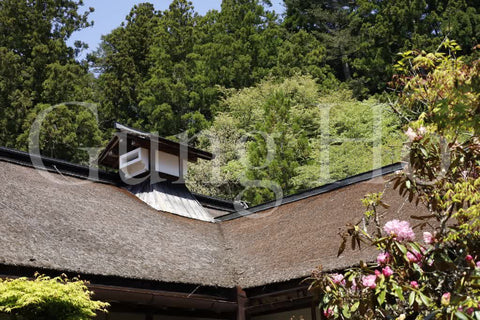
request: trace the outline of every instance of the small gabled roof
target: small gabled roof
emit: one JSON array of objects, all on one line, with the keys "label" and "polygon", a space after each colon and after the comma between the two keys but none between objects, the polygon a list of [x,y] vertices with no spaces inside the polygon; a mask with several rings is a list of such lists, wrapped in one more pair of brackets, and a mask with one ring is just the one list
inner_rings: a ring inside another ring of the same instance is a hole
[{"label": "small gabled roof", "polygon": [[139,147],[150,149],[152,144],[152,143],[157,146],[159,150],[178,156],[180,155],[181,150],[187,150],[188,160],[195,162],[199,159],[211,160],[215,157],[212,153],[192,147],[188,145],[170,140],[156,135],[128,127],[118,123],[115,123],[115,128],[117,132],[100,154],[98,158],[98,164],[117,169],[118,167],[120,134],[123,134],[127,136],[127,152]]}]

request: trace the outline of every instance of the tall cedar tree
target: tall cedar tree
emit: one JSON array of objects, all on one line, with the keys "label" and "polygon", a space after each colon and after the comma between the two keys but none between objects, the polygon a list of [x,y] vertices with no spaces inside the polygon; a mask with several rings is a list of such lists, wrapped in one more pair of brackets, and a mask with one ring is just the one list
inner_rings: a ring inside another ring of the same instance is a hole
[{"label": "tall cedar tree", "polygon": [[285,26],[292,31],[305,30],[324,42],[329,49],[327,59],[339,79],[348,80],[351,76],[350,84],[357,96],[363,97],[368,93],[382,92],[393,73],[392,66],[399,57],[399,52],[421,48],[428,51],[434,51],[445,38],[456,39],[463,49],[462,54],[467,55],[472,54],[472,49],[480,40],[480,2],[460,0],[415,0],[381,1],[368,0],[363,1],[324,0],[285,0],[286,9]]}]

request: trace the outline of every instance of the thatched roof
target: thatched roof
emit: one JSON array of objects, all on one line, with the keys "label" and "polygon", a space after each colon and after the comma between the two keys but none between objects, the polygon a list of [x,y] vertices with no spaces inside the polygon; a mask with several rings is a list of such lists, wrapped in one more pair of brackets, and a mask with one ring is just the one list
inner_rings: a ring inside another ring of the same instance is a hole
[{"label": "thatched roof", "polygon": [[[250,215],[213,223],[191,219],[153,209],[114,183],[92,182],[81,178],[68,176],[66,171],[51,174],[58,182],[49,181],[26,163],[15,163],[6,157],[0,157],[0,212],[3,220],[0,226],[0,264],[76,272],[86,274],[179,283],[218,286],[228,288],[238,285],[246,288],[305,277],[319,264],[330,270],[343,268],[356,263],[361,259],[372,259],[372,252],[364,251],[349,252],[337,259],[336,255],[340,239],[337,233],[347,222],[356,222],[363,212],[360,200],[367,192],[378,192],[384,190],[385,180],[380,177],[323,192],[306,193],[273,210],[267,209]],[[385,219],[405,217],[418,210],[400,198],[395,191],[387,188],[385,199],[391,206]],[[214,205],[222,207],[220,201]]]},{"label": "thatched roof", "polygon": [[[228,245],[234,253],[231,258],[236,269],[236,281],[247,287],[253,287],[275,282],[280,282],[309,276],[314,267],[321,265],[327,270],[340,270],[346,267],[355,265],[361,260],[373,260],[375,252],[371,250],[353,251],[348,249],[338,258],[337,254],[341,239],[339,233],[350,222],[358,223],[363,215],[364,209],[360,200],[368,193],[383,191],[386,181],[383,177],[378,177],[371,180],[362,182],[307,198],[282,205],[276,209],[270,209],[237,219],[222,222],[222,229],[227,238]],[[406,219],[418,209],[397,195],[399,194],[390,187],[385,190],[385,200],[391,206],[382,219],[383,221],[395,218]]]},{"label": "thatched roof", "polygon": [[9,265],[28,266],[98,275],[107,275],[129,278],[230,287],[234,285],[231,267],[225,256],[224,241],[218,225],[156,211],[123,189],[110,185],[86,181],[56,174],[56,179],[63,180],[65,184],[52,182],[41,176],[36,169],[0,161],[0,210],[2,218],[0,225],[0,263]]}]

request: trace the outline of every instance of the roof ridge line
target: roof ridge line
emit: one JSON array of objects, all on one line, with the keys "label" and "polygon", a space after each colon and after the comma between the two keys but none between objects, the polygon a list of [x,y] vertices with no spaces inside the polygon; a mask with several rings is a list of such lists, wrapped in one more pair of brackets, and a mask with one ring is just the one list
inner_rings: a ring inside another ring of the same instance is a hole
[{"label": "roof ridge line", "polygon": [[[117,177],[111,173],[101,169],[83,165],[77,164],[63,160],[53,158],[41,155],[33,154],[27,152],[5,147],[0,146],[0,161],[4,161],[27,167],[33,168],[50,172],[69,176],[94,182],[105,183],[115,185],[119,184]],[[42,161],[44,167],[37,167],[32,163],[32,159],[37,159]],[[90,174],[91,170],[98,172],[97,179],[91,179]]]},{"label": "roof ridge line", "polygon": [[227,221],[239,218],[263,211],[279,206],[308,198],[335,190],[354,184],[367,181],[375,178],[381,176],[393,173],[404,168],[404,164],[400,162],[399,162],[358,174],[314,188],[305,190],[282,198],[280,204],[277,204],[277,201],[273,200],[256,206],[250,207],[244,210],[231,213],[215,218],[217,222]]}]

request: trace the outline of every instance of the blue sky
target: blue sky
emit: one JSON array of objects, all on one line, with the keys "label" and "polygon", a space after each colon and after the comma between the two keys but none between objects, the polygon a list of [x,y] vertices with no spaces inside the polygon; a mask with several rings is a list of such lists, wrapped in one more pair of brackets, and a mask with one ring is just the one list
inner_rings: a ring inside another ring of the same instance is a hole
[{"label": "blue sky", "polygon": [[[94,7],[95,11],[89,16],[94,22],[94,26],[84,29],[73,34],[67,43],[72,46],[75,40],[80,40],[87,43],[89,46],[88,52],[95,50],[99,45],[102,35],[108,34],[112,30],[120,25],[134,5],[140,3],[148,1],[128,0],[84,0],[84,6],[80,8],[80,12],[86,11],[90,7]],[[220,9],[221,0],[192,0],[196,12],[203,15],[210,9]],[[156,10],[166,10],[172,0],[150,0],[155,6]],[[272,0],[273,5],[272,9],[279,13],[283,13],[283,0]],[[86,52],[81,55],[84,57]]]}]

